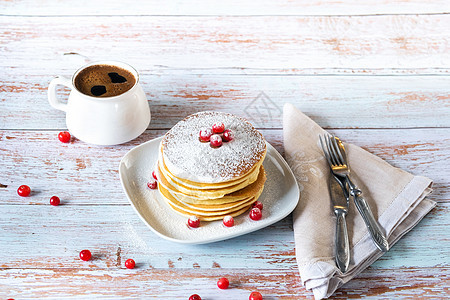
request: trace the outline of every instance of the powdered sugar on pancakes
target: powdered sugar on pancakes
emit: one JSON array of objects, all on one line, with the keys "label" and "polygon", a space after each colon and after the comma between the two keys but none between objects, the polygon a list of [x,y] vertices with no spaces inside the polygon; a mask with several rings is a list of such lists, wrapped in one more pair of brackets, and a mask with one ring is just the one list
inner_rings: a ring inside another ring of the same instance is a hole
[{"label": "powdered sugar on pancakes", "polygon": [[[232,180],[244,175],[251,170],[254,165],[264,158],[266,150],[266,144],[262,134],[258,131],[248,122],[244,119],[228,113],[206,111],[197,113],[189,116],[175,125],[172,129],[167,132],[162,141],[163,153],[163,157],[167,167],[175,176],[197,182],[213,183]],[[202,128],[211,128],[213,124],[222,121],[225,125],[225,129],[231,129],[234,133],[234,139],[229,142],[224,142],[222,146],[218,148],[212,148],[209,142],[201,142],[199,139],[199,133]]]}]

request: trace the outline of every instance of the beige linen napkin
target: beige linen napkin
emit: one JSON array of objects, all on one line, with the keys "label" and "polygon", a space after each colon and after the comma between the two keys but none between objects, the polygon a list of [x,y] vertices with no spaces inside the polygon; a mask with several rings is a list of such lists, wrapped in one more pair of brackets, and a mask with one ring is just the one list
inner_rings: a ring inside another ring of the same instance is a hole
[{"label": "beige linen napkin", "polygon": [[[291,104],[285,104],[284,109],[283,123],[284,145],[286,158],[296,177],[301,191],[300,201],[293,214],[296,256],[302,281],[306,288],[312,290],[316,299],[329,297],[341,286],[360,273],[382,255],[373,243],[367,229],[352,200],[351,201],[347,218],[350,246],[351,259],[348,271],[343,275],[337,268],[334,259],[334,250],[335,218],[332,210],[328,185],[330,178],[330,171],[319,144],[318,135],[325,133],[323,129]],[[432,181],[426,177],[416,176],[396,168],[374,155],[352,144],[345,144],[351,169],[352,180],[361,189],[375,216],[387,234],[389,245],[393,245],[406,233],[410,230],[437,204],[433,201],[425,198],[431,191]]]}]

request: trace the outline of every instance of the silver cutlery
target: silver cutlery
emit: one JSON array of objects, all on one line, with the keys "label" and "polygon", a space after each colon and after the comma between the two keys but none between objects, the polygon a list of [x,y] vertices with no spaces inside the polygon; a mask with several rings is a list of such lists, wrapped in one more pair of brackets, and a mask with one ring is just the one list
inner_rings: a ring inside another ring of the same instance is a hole
[{"label": "silver cutlery", "polygon": [[336,264],[343,274],[347,271],[349,265],[350,259],[349,241],[347,229],[346,216],[348,212],[349,201],[349,197],[348,193],[343,192],[346,191],[345,182],[340,180],[338,177],[331,173],[330,188],[330,193],[334,212],[336,216],[335,245],[335,256]]},{"label": "silver cutlery", "polygon": [[344,178],[348,186],[350,195],[352,196],[356,206],[365,223],[374,242],[378,249],[384,252],[388,251],[389,247],[387,240],[382,228],[375,218],[367,202],[362,196],[362,192],[351,180],[349,176],[350,174],[350,170],[344,145],[338,137],[328,135],[324,137],[325,143],[324,147],[326,148],[328,154],[327,158],[329,161],[331,168],[333,174],[340,178]]},{"label": "silver cutlery", "polygon": [[349,265],[350,259],[349,241],[346,220],[346,216],[348,212],[349,198],[348,188],[347,188],[345,179],[337,176],[332,172],[331,167],[332,163],[324,142],[320,136],[319,138],[322,148],[322,149],[330,167],[331,172],[329,185],[330,187],[330,195],[334,213],[336,216],[335,243],[335,257],[336,265],[343,274],[347,271]]}]

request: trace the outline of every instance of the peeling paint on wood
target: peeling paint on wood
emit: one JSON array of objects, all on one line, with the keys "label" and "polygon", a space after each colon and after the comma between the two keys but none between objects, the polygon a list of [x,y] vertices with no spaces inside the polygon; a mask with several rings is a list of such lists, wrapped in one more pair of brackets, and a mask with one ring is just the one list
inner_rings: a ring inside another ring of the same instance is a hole
[{"label": "peeling paint on wood", "polygon": [[[143,74],[140,80],[147,95],[152,115],[150,129],[168,129],[187,115],[204,110],[215,110],[232,112],[247,118],[260,128],[282,128],[282,116],[281,111],[285,103],[295,104],[322,126],[337,128],[377,128],[450,127],[450,93],[448,89],[449,76],[265,76],[261,75],[241,76],[205,75],[201,77],[189,75],[160,76]],[[34,80],[40,80],[42,85],[47,85],[52,76],[38,78],[30,77],[24,87],[25,92],[9,93],[5,102],[0,103],[0,129],[46,129],[65,128],[65,113],[52,108],[48,103],[46,92],[33,89]],[[268,103],[275,108],[270,115],[263,110]],[[266,104],[258,100],[262,92],[267,98]],[[255,116],[251,111],[259,108],[261,112]],[[17,75],[13,75],[7,80],[14,80]],[[62,100],[68,95],[61,95]]]}]

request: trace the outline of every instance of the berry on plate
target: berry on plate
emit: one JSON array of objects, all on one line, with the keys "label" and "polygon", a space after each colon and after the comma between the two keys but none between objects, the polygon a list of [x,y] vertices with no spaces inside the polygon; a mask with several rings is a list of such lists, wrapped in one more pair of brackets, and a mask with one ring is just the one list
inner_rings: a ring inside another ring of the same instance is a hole
[{"label": "berry on plate", "polygon": [[234,219],[233,217],[228,215],[229,216],[224,216],[223,220],[223,224],[227,227],[231,227],[234,226]]},{"label": "berry on plate", "polygon": [[151,189],[156,189],[157,187],[157,181],[153,179],[150,179],[147,184],[147,187]]},{"label": "berry on plate", "polygon": [[263,210],[263,206],[262,202],[258,201],[254,202],[252,205],[252,207],[256,207],[260,209],[261,211]]},{"label": "berry on plate", "polygon": [[188,223],[189,227],[194,228],[198,228],[200,225],[200,219],[196,216],[191,216],[190,218],[189,216]]},{"label": "berry on plate", "polygon": [[262,213],[260,209],[256,207],[255,207],[251,209],[249,215],[252,220],[257,221],[261,219],[262,215]]}]

